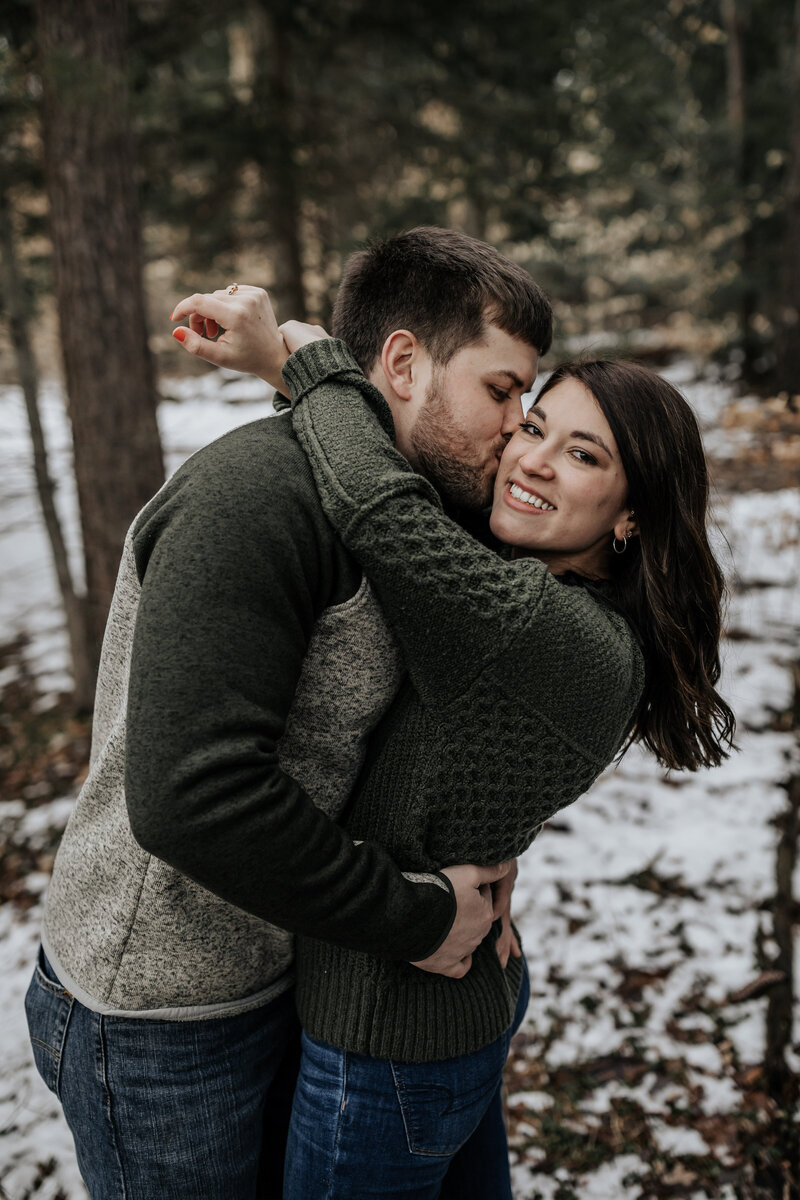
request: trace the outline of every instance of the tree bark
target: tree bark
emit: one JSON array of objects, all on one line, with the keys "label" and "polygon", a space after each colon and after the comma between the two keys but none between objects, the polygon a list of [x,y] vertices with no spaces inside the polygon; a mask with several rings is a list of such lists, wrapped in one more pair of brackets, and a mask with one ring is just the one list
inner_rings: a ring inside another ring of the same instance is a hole
[{"label": "tree bark", "polygon": [[732,156],[735,194],[734,201],[742,230],[738,240],[738,256],[741,281],[739,307],[739,320],[742,346],[744,353],[744,372],[749,375],[759,351],[752,322],[757,310],[757,295],[754,279],[757,250],[747,191],[752,178],[752,161],[753,149],[748,127],[748,76],[746,46],[748,29],[746,19],[741,10],[741,0],[722,0],[722,17],[727,36],[727,79],[728,121]]},{"label": "tree bark", "polygon": [[83,711],[91,708],[94,689],[94,669],[88,649],[88,636],[84,598],[76,593],[70,569],[65,541],[54,501],[54,485],[49,472],[47,450],[38,407],[38,375],[30,340],[22,274],[18,264],[9,198],[0,178],[0,253],[2,264],[0,278],[10,333],[28,417],[32,445],[34,473],[38,496],[50,545],[66,619],[74,686],[73,699],[76,709]]},{"label": "tree bark", "polygon": [[269,226],[273,235],[276,270],[275,292],[281,319],[307,320],[307,305],[303,280],[300,189],[292,135],[294,120],[291,74],[292,50],[288,27],[289,15],[286,5],[265,7],[258,5],[253,9],[251,18],[262,50],[256,57],[259,67],[255,82],[253,103],[259,107],[259,116],[265,127],[261,143],[263,150],[260,165],[266,187]]},{"label": "tree bark", "polygon": [[66,390],[73,434],[75,469],[81,517],[87,585],[87,612],[90,654],[97,661],[125,533],[135,514],[163,482],[164,472],[157,422],[154,377],[147,339],[140,242],[126,76],[126,0],[37,0],[37,21],[42,74],[45,169]]},{"label": "tree bark", "polygon": [[791,110],[789,129],[789,156],[785,184],[785,212],[782,261],[783,269],[777,350],[777,370],[779,385],[791,395],[800,394],[800,0],[795,1],[794,42],[792,59]]}]

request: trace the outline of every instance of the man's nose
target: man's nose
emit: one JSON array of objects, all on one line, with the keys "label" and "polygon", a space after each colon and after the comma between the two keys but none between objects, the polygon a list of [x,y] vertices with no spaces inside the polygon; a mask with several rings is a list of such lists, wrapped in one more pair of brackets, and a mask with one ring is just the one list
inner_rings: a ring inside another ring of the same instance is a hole
[{"label": "man's nose", "polygon": [[516,432],[524,417],[521,401],[518,397],[510,396],[503,406],[503,416],[501,428],[501,433],[507,439]]}]

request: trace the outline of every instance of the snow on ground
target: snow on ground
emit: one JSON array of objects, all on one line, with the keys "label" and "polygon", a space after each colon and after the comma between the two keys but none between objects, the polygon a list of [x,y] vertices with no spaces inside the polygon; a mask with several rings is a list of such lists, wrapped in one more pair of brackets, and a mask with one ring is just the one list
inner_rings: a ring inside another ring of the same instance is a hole
[{"label": "snow on ground", "polygon": [[[515,1196],[520,1200],[615,1200],[638,1197],[653,1173],[688,1197],[734,1198],[729,1183],[707,1192],[708,1165],[725,1172],[731,1151],[720,1125],[742,1105],[742,1078],[763,1057],[765,997],[737,1001],[736,993],[757,977],[756,942],[768,936],[767,915],[759,907],[774,894],[775,818],[786,804],[785,783],[798,750],[777,719],[792,702],[790,664],[797,656],[800,627],[800,492],[742,493],[716,499],[717,545],[733,588],[724,657],[724,689],[740,718],[739,752],[719,769],[669,776],[635,748],[578,803],[551,823],[521,862],[515,907],[531,970],[533,998],[509,1065],[508,1088]],[[29,908],[6,903],[0,910],[0,1196],[72,1200],[85,1196],[64,1121],[30,1061],[22,1005],[36,946],[45,875],[28,878]],[[0,390],[0,642],[24,629],[32,636],[32,663],[47,687],[58,688],[67,665],[57,597],[32,488],[22,401],[17,389]],[[251,381],[217,372],[196,379],[170,382],[158,415],[170,468],[227,428],[272,411],[265,390]],[[71,800],[62,798],[30,810],[20,800],[0,804],[0,833],[12,844],[46,844],[66,822]],[[45,425],[59,485],[58,499],[76,559],[78,551],[66,423],[57,390],[49,386],[42,397]],[[685,363],[669,372],[694,402],[713,452],[730,457],[738,431],[725,431],[718,420],[730,394],[720,383],[694,381]]]}]

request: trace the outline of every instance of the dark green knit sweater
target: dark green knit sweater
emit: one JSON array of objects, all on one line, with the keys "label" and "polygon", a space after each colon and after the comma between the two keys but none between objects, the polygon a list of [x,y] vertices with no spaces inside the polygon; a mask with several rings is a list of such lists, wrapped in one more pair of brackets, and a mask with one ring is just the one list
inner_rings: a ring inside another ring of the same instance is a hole
[{"label": "dark green knit sweater", "polygon": [[[474,540],[444,514],[435,491],[393,447],[391,411],[380,393],[365,379],[343,342],[316,341],[293,355],[283,372],[292,392],[294,426],[312,467],[324,510],[370,578],[403,650],[411,680],[376,731],[347,821],[352,837],[380,840],[403,869],[427,871],[458,862],[494,863],[523,853],[545,820],[581,795],[611,760],[626,737],[643,684],[645,666],[626,620],[584,589],[561,584],[535,557],[508,562]],[[512,958],[504,973],[496,956],[494,932],[476,951],[469,975],[458,981],[303,937],[298,949],[298,1005],[305,1028],[314,1037],[352,1051],[407,1060],[438,1059],[472,1051],[499,1037],[512,1021],[520,979],[520,962]]]}]

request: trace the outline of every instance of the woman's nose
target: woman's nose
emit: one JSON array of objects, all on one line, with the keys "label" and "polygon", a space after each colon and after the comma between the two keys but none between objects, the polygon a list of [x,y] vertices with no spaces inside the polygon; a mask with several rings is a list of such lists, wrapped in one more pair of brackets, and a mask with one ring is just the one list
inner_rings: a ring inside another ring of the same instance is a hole
[{"label": "woman's nose", "polygon": [[519,458],[519,466],[524,473],[552,479],[554,472],[548,452],[545,447],[541,445],[528,451]]}]

